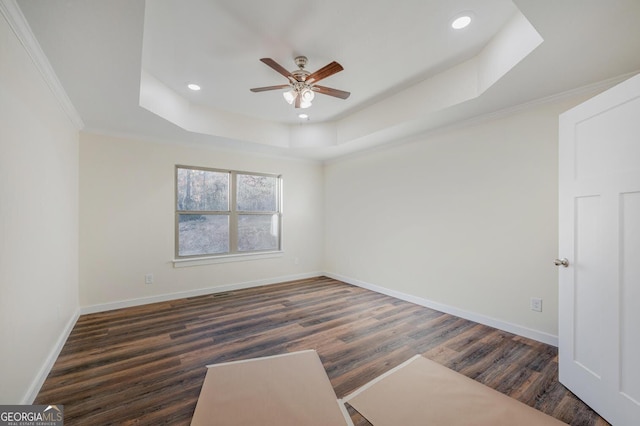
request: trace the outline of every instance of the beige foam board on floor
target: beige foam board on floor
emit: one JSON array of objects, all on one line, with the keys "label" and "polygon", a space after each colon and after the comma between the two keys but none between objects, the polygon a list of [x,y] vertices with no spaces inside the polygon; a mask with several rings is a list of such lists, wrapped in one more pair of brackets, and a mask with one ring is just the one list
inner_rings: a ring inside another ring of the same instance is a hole
[{"label": "beige foam board on floor", "polygon": [[199,396],[191,424],[192,426],[235,425],[249,426],[253,425],[294,426],[306,425],[311,426],[353,425],[343,404],[338,401],[319,357],[313,349],[294,353],[207,366],[208,370]]},{"label": "beige foam board on floor", "polygon": [[370,382],[343,399],[375,426],[425,426],[465,425],[484,426],[559,426],[565,424],[533,408],[437,363],[418,355]]}]

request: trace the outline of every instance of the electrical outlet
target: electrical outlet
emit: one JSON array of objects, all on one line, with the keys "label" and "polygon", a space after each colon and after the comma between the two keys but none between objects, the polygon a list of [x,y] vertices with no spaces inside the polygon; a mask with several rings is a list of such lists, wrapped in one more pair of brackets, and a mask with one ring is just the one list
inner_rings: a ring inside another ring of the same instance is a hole
[{"label": "electrical outlet", "polygon": [[531,310],[538,312],[542,312],[542,299],[540,298],[531,298],[530,301],[530,306]]},{"label": "electrical outlet", "polygon": [[153,274],[146,274],[145,277],[145,284],[149,285],[153,283]]}]

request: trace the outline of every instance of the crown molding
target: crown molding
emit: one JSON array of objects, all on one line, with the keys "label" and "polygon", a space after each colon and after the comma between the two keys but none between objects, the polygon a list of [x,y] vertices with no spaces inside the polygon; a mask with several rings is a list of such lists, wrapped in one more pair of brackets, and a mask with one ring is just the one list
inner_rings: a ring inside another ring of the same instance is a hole
[{"label": "crown molding", "polygon": [[0,0],[0,14],[2,14],[12,30],[30,57],[64,111],[74,126],[79,130],[85,127],[84,123],[80,115],[73,105],[30,27],[20,8],[15,0]]}]

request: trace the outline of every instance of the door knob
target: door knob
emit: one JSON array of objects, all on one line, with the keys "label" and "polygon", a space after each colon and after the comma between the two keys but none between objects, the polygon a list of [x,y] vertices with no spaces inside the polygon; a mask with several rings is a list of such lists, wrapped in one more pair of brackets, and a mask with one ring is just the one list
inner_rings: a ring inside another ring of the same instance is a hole
[{"label": "door knob", "polygon": [[554,260],[554,264],[557,266],[562,266],[567,267],[569,266],[569,262],[568,259],[564,258],[560,259],[556,259]]}]

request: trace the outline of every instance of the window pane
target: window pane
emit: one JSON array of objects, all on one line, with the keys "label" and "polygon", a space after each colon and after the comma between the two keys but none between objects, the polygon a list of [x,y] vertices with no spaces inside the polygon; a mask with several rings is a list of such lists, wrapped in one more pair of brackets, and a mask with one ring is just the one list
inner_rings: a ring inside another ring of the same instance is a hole
[{"label": "window pane", "polygon": [[278,249],[278,215],[238,215],[238,251],[273,250]]},{"label": "window pane", "polygon": [[277,189],[278,177],[237,174],[237,211],[272,212],[277,211]]},{"label": "window pane", "polygon": [[229,173],[193,169],[177,168],[177,209],[183,211],[229,211]]},{"label": "window pane", "polygon": [[229,217],[226,215],[189,215],[179,214],[179,244],[178,255],[183,256],[198,255],[217,254],[229,252]]}]

